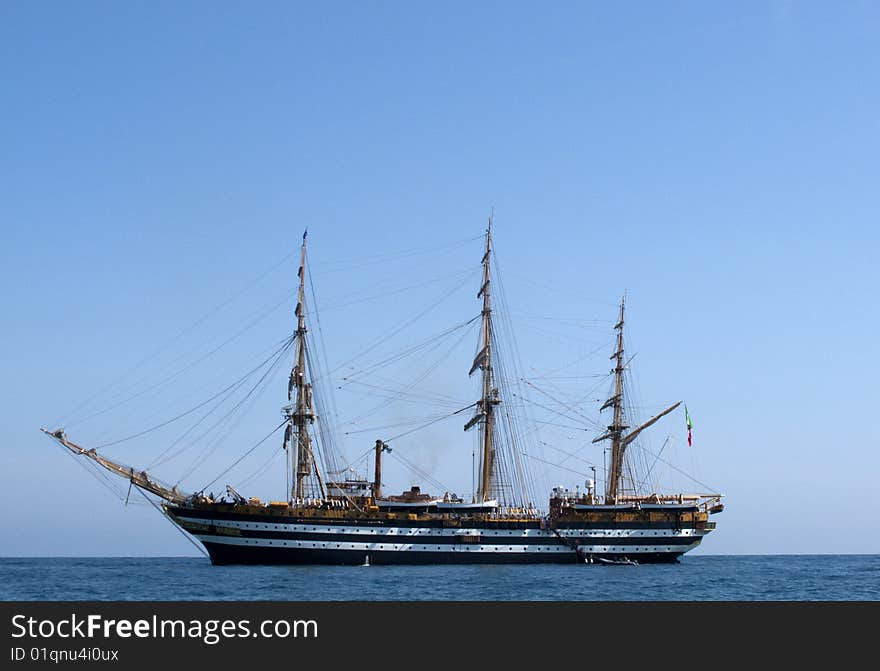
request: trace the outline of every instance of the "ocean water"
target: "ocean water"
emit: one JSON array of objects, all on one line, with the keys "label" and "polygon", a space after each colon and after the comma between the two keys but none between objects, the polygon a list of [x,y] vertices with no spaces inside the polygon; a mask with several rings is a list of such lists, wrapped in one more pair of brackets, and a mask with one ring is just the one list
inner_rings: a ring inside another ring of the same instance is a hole
[{"label": "ocean water", "polygon": [[572,565],[311,567],[307,566],[213,566],[204,558],[0,558],[0,600],[292,600],[296,601],[407,600],[538,600],[542,601],[717,600],[880,600],[880,555],[697,556],[684,556],[679,564],[627,566]]}]

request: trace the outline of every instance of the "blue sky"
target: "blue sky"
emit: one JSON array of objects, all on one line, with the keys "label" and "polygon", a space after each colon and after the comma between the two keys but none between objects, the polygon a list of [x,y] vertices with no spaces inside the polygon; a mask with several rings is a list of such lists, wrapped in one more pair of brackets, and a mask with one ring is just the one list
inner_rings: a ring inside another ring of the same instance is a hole
[{"label": "blue sky", "polygon": [[[475,270],[487,212],[496,209],[496,248],[526,373],[536,375],[601,348],[578,365],[577,374],[606,373],[615,302],[627,290],[633,365],[645,414],[685,398],[694,418],[696,447],[687,451],[683,416],[675,415],[651,433],[651,450],[671,436],[670,458],[728,496],[718,526],[701,553],[880,552],[880,525],[869,503],[880,469],[877,428],[871,421],[877,397],[877,158],[880,154],[880,11],[874,3],[557,3],[549,7],[515,3],[101,3],[6,3],[0,10],[0,192],[2,311],[0,482],[7,502],[0,513],[7,555],[172,555],[195,551],[149,506],[124,505],[36,431],[86,407],[97,411],[148,383],[271,306],[280,306],[192,374],[69,431],[87,443],[124,435],[234,375],[293,327],[285,297],[295,278],[293,252],[306,226],[330,367],[388,333],[432,301],[446,300],[396,341],[402,347],[477,314]],[[469,486],[471,441],[456,420],[396,448],[462,492]],[[216,472],[278,423],[284,391],[284,372],[204,467]],[[469,402],[476,391],[466,378],[475,335],[431,377],[432,389]],[[542,440],[601,463],[601,450],[549,427]],[[164,443],[145,441],[107,453],[138,465],[151,461]],[[337,380],[338,417],[353,417],[370,402]],[[248,494],[283,497],[283,471],[269,470]],[[370,447],[374,434],[345,437],[351,453]],[[391,464],[392,489],[409,487],[411,475]],[[416,375],[419,363],[402,362],[397,381]],[[392,406],[392,420],[417,412]]]}]

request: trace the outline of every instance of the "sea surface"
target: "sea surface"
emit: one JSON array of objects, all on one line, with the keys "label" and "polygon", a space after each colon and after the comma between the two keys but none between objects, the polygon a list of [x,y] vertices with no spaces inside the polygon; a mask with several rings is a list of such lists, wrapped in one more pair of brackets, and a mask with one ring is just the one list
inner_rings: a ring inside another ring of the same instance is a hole
[{"label": "sea surface", "polygon": [[880,555],[786,555],[782,556],[684,556],[679,564],[627,566],[567,565],[485,566],[381,566],[359,567],[300,566],[213,566],[203,558],[0,558],[0,600],[291,600],[295,601],[460,600],[619,601],[642,600],[773,600],[796,601],[835,600],[880,600]]}]

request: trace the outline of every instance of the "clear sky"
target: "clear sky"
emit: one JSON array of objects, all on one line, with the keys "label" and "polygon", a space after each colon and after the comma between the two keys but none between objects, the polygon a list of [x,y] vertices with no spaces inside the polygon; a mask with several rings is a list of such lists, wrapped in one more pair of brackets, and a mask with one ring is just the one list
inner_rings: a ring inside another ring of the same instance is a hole
[{"label": "clear sky", "polygon": [[[880,432],[872,420],[878,397],[878,157],[880,153],[880,7],[872,2],[604,3],[457,3],[5,2],[0,9],[0,309],[2,555],[177,555],[196,551],[146,504],[125,506],[37,430],[111,406],[222,342],[257,315],[269,316],[174,381],[68,430],[89,446],[149,426],[217,389],[290,331],[294,252],[307,226],[328,362],[337,366],[437,301],[438,307],[398,336],[399,348],[476,315],[480,236],[490,207],[496,210],[496,248],[526,375],[538,376],[577,358],[577,375],[607,374],[615,302],[627,290],[634,371],[646,415],[678,399],[686,400],[695,424],[695,448],[687,449],[681,412],[656,427],[646,445],[656,451],[669,435],[667,456],[725,495],[727,508],[699,553],[880,553],[880,523],[872,502],[880,471]],[[464,494],[469,489],[472,443],[456,418],[394,448]],[[282,370],[223,444],[196,445],[208,461],[181,486],[196,489],[279,422],[287,373]],[[477,393],[466,375],[476,335],[468,333],[462,350],[432,373],[431,391],[469,402]],[[601,449],[587,445],[594,433],[548,427],[541,440],[601,464]],[[106,453],[139,466],[151,462],[175,435],[120,445]],[[336,415],[344,422],[375,401],[337,378]],[[270,463],[246,494],[283,498],[283,472]],[[340,437],[350,458],[371,446],[376,431]],[[390,489],[409,487],[409,475],[389,460]],[[189,463],[184,457],[155,471],[171,482]],[[411,382],[423,362],[403,362],[393,379]],[[384,410],[400,421],[425,410],[393,404]],[[273,458],[274,437],[241,475]]]}]

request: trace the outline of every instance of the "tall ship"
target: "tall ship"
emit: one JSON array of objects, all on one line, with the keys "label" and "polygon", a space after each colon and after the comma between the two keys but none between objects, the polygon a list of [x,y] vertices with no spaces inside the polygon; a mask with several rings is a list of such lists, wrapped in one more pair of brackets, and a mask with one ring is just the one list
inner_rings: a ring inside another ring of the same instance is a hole
[{"label": "tall ship", "polygon": [[605,444],[604,486],[600,492],[595,476],[572,488],[553,486],[543,508],[530,499],[515,414],[503,389],[504,376],[498,374],[500,339],[493,318],[493,242],[491,216],[482,247],[481,280],[476,297],[480,303],[479,338],[469,376],[479,375],[479,398],[464,410],[473,413],[462,428],[479,434],[472,466],[476,476],[473,494],[465,499],[447,492],[433,496],[417,485],[398,495],[387,495],[383,481],[383,456],[406,446],[396,441],[371,438],[372,478],[347,476],[323,431],[313,388],[315,362],[306,306],[306,237],[304,233],[299,256],[296,329],[286,342],[293,359],[282,423],[275,429],[284,454],[288,485],[284,500],[266,502],[242,495],[230,484],[221,498],[203,490],[191,494],[161,481],[143,469],[123,464],[95,448],[73,442],[64,428],[40,430],[71,453],[123,479],[152,498],[173,523],[203,546],[213,564],[330,564],[334,565],[524,563],[629,564],[675,562],[716,528],[710,516],[723,510],[720,494],[640,491],[646,481],[634,476],[629,450],[641,433],[680,407],[679,401],[634,427],[626,405],[628,360],[624,351],[625,297],[620,303],[614,329],[610,395],[599,408],[607,423],[592,442]]}]

